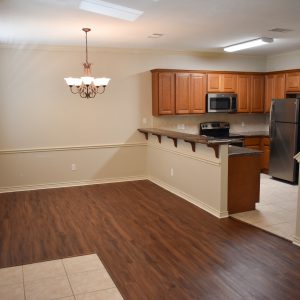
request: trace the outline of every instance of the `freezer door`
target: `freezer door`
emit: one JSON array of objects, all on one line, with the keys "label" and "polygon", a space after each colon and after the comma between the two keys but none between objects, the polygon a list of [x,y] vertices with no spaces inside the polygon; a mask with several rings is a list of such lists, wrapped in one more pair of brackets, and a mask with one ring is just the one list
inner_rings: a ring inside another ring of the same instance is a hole
[{"label": "freezer door", "polygon": [[276,122],[274,121],[283,122],[298,123],[299,121],[299,99],[273,99],[271,105],[271,122]]},{"label": "freezer door", "polygon": [[288,123],[275,122],[272,124],[271,133],[270,156],[269,175],[270,175],[276,178],[282,179],[287,181],[294,182],[297,180],[297,163],[293,158],[297,151],[298,124]]}]

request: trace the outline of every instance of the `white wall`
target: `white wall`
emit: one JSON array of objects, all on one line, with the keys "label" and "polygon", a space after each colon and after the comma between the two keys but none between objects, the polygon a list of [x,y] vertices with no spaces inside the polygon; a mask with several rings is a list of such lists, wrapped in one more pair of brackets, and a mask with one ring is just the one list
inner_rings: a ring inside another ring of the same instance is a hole
[{"label": "white wall", "polygon": [[[0,46],[0,53],[0,169],[0,191],[31,188],[44,186],[67,185],[139,178],[145,178],[147,174],[145,159],[146,149],[144,136],[135,130],[140,127],[152,127],[151,102],[151,74],[149,70],[156,68],[168,68],[247,71],[264,71],[266,61],[262,57],[220,54],[202,54],[175,52],[105,49],[90,49],[89,56],[94,76],[107,76],[112,78],[106,92],[91,100],[82,99],[77,95],[71,94],[63,78],[69,76],[82,76],[84,56],[84,48],[64,47],[14,47]],[[76,163],[77,171],[71,171],[71,163]],[[142,118],[147,118],[147,124],[142,124]]]},{"label": "white wall", "polygon": [[267,57],[266,66],[266,71],[275,71],[293,69],[300,69],[300,50],[296,51],[282,54],[269,56]]}]

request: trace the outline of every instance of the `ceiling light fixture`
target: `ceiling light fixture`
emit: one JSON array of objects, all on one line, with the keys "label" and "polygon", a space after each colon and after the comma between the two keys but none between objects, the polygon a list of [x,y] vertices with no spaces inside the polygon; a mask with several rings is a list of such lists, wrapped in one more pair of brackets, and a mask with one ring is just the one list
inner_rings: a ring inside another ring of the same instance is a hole
[{"label": "ceiling light fixture", "polygon": [[263,45],[268,43],[272,43],[273,42],[273,38],[261,37],[263,38],[260,38],[244,42],[229,46],[224,48],[224,51],[229,52],[233,52],[237,51],[254,47]]},{"label": "ceiling light fixture", "polygon": [[145,12],[128,7],[111,3],[106,1],[96,0],[82,0],[79,5],[79,9],[90,12],[96,13],[98,14],[116,18],[119,19],[133,22]]},{"label": "ceiling light fixture", "polygon": [[84,76],[80,78],[74,78],[72,77],[64,78],[66,82],[69,86],[72,93],[74,94],[78,94],[81,96],[79,97],[90,99],[88,98],[93,98],[97,95],[95,94],[100,94],[104,93],[106,87],[110,80],[110,78],[97,78],[91,77],[91,65],[88,61],[87,37],[87,33],[92,30],[89,28],[85,28],[81,29],[85,32],[86,48],[86,62],[83,64],[84,68]]}]

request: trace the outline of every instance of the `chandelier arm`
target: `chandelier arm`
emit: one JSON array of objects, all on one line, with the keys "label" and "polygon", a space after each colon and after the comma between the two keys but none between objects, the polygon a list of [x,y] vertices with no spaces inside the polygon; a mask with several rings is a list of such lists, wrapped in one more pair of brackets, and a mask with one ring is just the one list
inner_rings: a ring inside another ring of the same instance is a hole
[{"label": "chandelier arm", "polygon": [[[105,91],[106,86],[101,86],[99,87],[97,89],[97,93],[99,94],[103,94]],[[102,89],[100,92],[99,88],[101,87]]]},{"label": "chandelier arm", "polygon": [[74,86],[68,86],[70,87],[70,91],[74,94],[78,94],[79,90],[79,87],[76,87],[75,85],[76,90],[75,92],[73,88]]}]

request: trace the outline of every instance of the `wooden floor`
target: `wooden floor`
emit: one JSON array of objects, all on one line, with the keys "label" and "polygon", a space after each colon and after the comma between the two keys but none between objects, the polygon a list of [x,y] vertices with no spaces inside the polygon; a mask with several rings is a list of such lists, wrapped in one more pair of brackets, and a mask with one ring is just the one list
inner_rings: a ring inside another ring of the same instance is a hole
[{"label": "wooden floor", "polygon": [[150,300],[173,299],[300,299],[300,249],[289,242],[250,226],[231,219],[220,220],[148,181],[138,181],[80,187],[0,194],[0,267],[4,267],[97,252],[125,299]]}]

